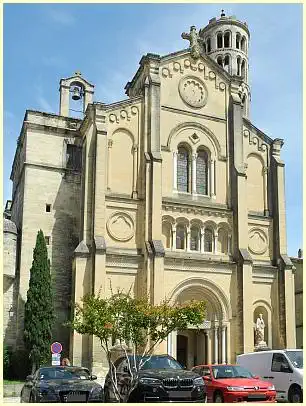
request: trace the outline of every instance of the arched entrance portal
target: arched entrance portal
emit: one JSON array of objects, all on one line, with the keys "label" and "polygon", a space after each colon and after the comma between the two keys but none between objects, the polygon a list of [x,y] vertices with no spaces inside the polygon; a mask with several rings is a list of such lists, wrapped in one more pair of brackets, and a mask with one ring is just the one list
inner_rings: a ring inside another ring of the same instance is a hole
[{"label": "arched entrance portal", "polygon": [[199,329],[191,325],[186,330],[174,332],[168,337],[168,353],[177,359],[180,363],[188,368],[192,368],[195,365],[211,363],[226,363],[230,358],[230,326],[229,322],[231,315],[229,303],[222,290],[212,282],[204,279],[193,278],[182,283],[178,286],[172,294],[172,301],[179,304],[192,300],[205,300],[207,309],[206,317]]}]

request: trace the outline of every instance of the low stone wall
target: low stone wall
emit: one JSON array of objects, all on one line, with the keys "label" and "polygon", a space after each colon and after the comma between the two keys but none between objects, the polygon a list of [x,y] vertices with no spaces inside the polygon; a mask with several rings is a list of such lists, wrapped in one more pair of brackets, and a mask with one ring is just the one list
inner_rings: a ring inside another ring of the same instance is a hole
[{"label": "low stone wall", "polygon": [[21,390],[24,384],[23,383],[17,384],[4,384],[3,387],[3,397],[19,397],[21,392]]}]

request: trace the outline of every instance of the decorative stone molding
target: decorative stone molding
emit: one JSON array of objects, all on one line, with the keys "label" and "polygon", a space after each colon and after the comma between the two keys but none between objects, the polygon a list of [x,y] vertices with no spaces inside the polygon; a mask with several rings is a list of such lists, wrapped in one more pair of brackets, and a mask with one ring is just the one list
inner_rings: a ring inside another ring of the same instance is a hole
[{"label": "decorative stone molding", "polygon": [[218,217],[230,219],[232,218],[232,214],[211,209],[200,208],[190,207],[178,206],[174,204],[163,204],[162,206],[163,210],[168,211],[179,213],[186,213],[203,216],[212,217]]},{"label": "decorative stone molding", "polygon": [[219,91],[224,91],[226,87],[226,84],[218,79],[216,73],[213,71],[201,61],[195,62],[187,57],[184,61],[178,61],[172,62],[165,66],[161,69],[161,73],[164,78],[171,78],[175,75],[179,74],[183,74],[191,72],[198,72],[202,74],[205,80],[213,80],[215,83],[215,88],[221,90]]},{"label": "decorative stone molding", "polygon": [[149,242],[151,243],[150,244],[155,257],[164,257],[165,255],[165,250],[163,244],[161,240],[153,240]]},{"label": "decorative stone molding", "polygon": [[268,240],[267,236],[265,232],[259,228],[252,228],[249,233],[249,245],[248,245],[250,250],[253,254],[257,254],[259,255],[263,254],[267,251],[268,247]]},{"label": "decorative stone molding", "polygon": [[117,124],[121,121],[131,121],[132,118],[138,114],[138,107],[136,106],[131,106],[116,112],[113,112],[109,114],[108,119],[110,123],[117,123]]},{"label": "decorative stone molding", "polygon": [[207,101],[208,93],[206,86],[203,81],[198,78],[194,76],[186,76],[181,79],[178,87],[179,93],[183,101],[189,106],[196,108],[200,108],[204,107]]},{"label": "decorative stone molding", "polygon": [[244,129],[243,133],[244,137],[249,138],[249,144],[252,145],[257,145],[258,149],[258,151],[262,152],[266,152],[268,148],[267,144],[263,142],[261,138],[257,136],[254,136],[249,130],[245,129]]},{"label": "decorative stone molding", "polygon": [[131,239],[134,235],[134,222],[130,215],[124,212],[116,212],[111,215],[107,222],[107,230],[110,236],[114,239],[118,241],[127,241]]},{"label": "decorative stone molding", "polygon": [[105,254],[106,250],[106,244],[105,240],[103,236],[96,236],[95,235],[94,240],[96,251],[100,251],[100,253]]}]

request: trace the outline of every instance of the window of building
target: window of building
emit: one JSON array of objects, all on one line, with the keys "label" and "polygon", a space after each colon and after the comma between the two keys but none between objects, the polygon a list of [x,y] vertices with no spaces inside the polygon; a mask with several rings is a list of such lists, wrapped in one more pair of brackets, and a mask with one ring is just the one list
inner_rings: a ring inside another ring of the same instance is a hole
[{"label": "window of building", "polygon": [[218,56],[217,59],[218,66],[219,64],[222,68],[223,66],[223,61],[221,56]]},{"label": "window of building", "polygon": [[196,190],[198,194],[207,195],[208,195],[208,156],[207,152],[203,150],[199,150],[197,154],[196,165]]},{"label": "window of building", "polygon": [[230,72],[229,69],[230,65],[229,61],[230,63],[230,59],[229,55],[226,55],[224,59],[224,68],[228,73]]},{"label": "window of building", "polygon": [[228,32],[227,31],[224,35],[224,46],[225,48],[229,48],[230,46],[230,33]]},{"label": "window of building", "polygon": [[228,234],[226,230],[224,229],[219,229],[218,234],[218,251],[221,253],[227,254],[228,252]]},{"label": "window of building", "polygon": [[163,241],[165,248],[170,248],[171,246],[171,226],[169,223],[165,222],[163,222],[162,225],[162,229]]},{"label": "window of building", "polygon": [[178,148],[177,163],[177,187],[178,191],[183,192],[188,192],[189,190],[189,155],[188,151],[185,147],[181,146]]},{"label": "window of building", "polygon": [[240,76],[241,74],[241,60],[239,56],[237,59],[237,75]]},{"label": "window of building", "polygon": [[200,232],[198,227],[194,226],[193,226],[190,231],[190,250],[195,251],[199,251],[200,249]]},{"label": "window of building", "polygon": [[221,33],[220,33],[218,34],[217,35],[217,48],[222,48],[223,46],[223,37]]},{"label": "window of building", "polygon": [[241,75],[244,79],[246,76],[246,64],[244,59],[241,64]]},{"label": "window of building", "polygon": [[244,35],[241,40],[241,50],[244,52],[246,52],[246,39]]},{"label": "window of building", "polygon": [[211,52],[211,40],[209,37],[207,40],[207,51],[208,53]]},{"label": "window of building", "polygon": [[240,49],[240,35],[238,32],[236,35],[236,48],[239,49]]},{"label": "window of building", "polygon": [[212,230],[208,229],[205,229],[204,236],[204,251],[207,252],[212,252],[213,250],[213,235]]},{"label": "window of building", "polygon": [[176,232],[176,249],[185,249],[185,227],[182,225],[177,225]]},{"label": "window of building", "polygon": [[47,246],[50,245],[50,236],[45,236],[45,241]]},{"label": "window of building", "polygon": [[51,204],[46,204],[46,212],[50,213],[51,211]]},{"label": "window of building", "polygon": [[79,171],[81,170],[82,154],[82,148],[79,146],[71,144],[67,144],[66,155],[66,168],[72,170]]}]

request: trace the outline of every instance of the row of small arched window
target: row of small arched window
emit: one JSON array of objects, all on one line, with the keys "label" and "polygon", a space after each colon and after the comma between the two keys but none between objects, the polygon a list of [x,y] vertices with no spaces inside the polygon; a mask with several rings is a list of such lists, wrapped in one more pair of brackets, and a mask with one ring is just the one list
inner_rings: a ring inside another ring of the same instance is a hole
[{"label": "row of small arched window", "polygon": [[[228,48],[234,48],[234,45],[236,49],[240,49],[244,52],[248,51],[247,50],[247,46],[246,37],[241,35],[240,33],[236,33],[235,39],[235,43],[236,44],[232,44],[232,33],[228,31],[224,33],[218,32],[216,37],[216,41],[217,49]],[[208,53],[212,51],[211,37],[207,37],[204,43],[204,51]]]},{"label": "row of small arched window", "polygon": [[178,250],[221,253],[228,254],[229,252],[229,233],[223,228],[219,229],[216,235],[211,227],[206,227],[202,231],[199,226],[194,225],[188,228],[183,224],[177,224],[174,228],[167,222],[163,222],[162,227],[162,232],[164,240],[165,248]]},{"label": "row of small arched window", "polygon": [[205,149],[199,148],[196,155],[196,174],[192,173],[191,152],[186,145],[182,144],[178,146],[177,155],[177,190],[180,192],[191,192],[192,179],[195,175],[196,181],[196,193],[204,195],[208,195],[208,183],[209,161],[209,154]]},{"label": "row of small arched window", "polygon": [[[238,76],[242,76],[244,79],[246,76],[246,60],[241,58],[239,55],[236,59],[236,73]],[[230,60],[230,55],[225,55],[224,57],[218,54],[217,59],[217,63],[224,69],[230,74],[234,73],[230,71],[230,65],[231,67]]]}]

